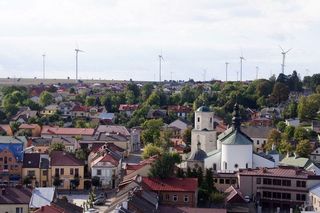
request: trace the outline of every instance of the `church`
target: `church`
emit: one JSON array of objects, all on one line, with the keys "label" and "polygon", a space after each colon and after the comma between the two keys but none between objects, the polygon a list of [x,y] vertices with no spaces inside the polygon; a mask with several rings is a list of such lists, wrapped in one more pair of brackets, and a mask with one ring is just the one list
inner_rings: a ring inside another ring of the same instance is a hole
[{"label": "church", "polygon": [[210,111],[208,107],[200,107],[195,113],[195,127],[192,131],[191,144],[191,154],[187,162],[188,167],[196,164],[205,168],[211,168],[216,172],[232,172],[237,171],[240,169],[262,167],[272,168],[276,167],[279,161],[279,154],[274,150],[268,154],[260,153],[255,153],[253,147],[253,141],[251,138],[241,131],[241,121],[238,104],[235,104],[233,113],[232,126],[218,136],[213,126],[213,112]]}]

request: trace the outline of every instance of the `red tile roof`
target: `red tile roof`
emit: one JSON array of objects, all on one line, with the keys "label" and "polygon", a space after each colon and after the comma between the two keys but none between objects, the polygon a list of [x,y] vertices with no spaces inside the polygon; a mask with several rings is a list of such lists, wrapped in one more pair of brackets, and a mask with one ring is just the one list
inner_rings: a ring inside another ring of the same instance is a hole
[{"label": "red tile roof", "polygon": [[119,111],[133,111],[137,109],[138,109],[139,105],[137,104],[120,104],[119,109]]},{"label": "red tile roof", "polygon": [[62,151],[52,151],[50,156],[51,158],[51,166],[84,166],[84,162],[76,158],[76,157],[69,153]]},{"label": "red tile roof", "polygon": [[105,156],[101,156],[97,158],[92,162],[91,166],[95,166],[97,163],[102,162],[108,162],[114,166],[118,166],[119,165],[119,161],[111,155],[107,153],[105,154],[103,155]]},{"label": "red tile roof", "polygon": [[44,206],[40,208],[33,212],[36,213],[43,213],[41,212],[46,213],[64,213],[66,212],[62,209],[55,206],[51,206],[48,205]]},{"label": "red tile roof", "polygon": [[43,126],[41,134],[46,135],[86,135],[91,136],[94,134],[95,130],[96,129],[90,128],[65,128],[57,127]]},{"label": "red tile roof", "polygon": [[169,111],[176,112],[184,112],[188,113],[192,111],[192,108],[188,106],[178,105],[171,105],[173,106],[169,106],[168,109]]},{"label": "red tile roof", "polygon": [[41,127],[37,124],[21,124],[19,127],[19,129],[34,129],[38,127]]},{"label": "red tile roof", "polygon": [[153,191],[162,191],[181,192],[194,192],[196,191],[198,186],[198,182],[197,178],[169,178],[165,179],[153,178],[143,177],[143,186],[144,186]]},{"label": "red tile roof", "polygon": [[263,176],[278,177],[295,178],[299,178],[306,179],[310,176],[313,176],[314,174],[313,172],[304,170],[302,169],[298,169],[290,167],[279,167],[275,168],[268,168],[248,169],[244,169],[239,171],[239,175],[242,176]]}]

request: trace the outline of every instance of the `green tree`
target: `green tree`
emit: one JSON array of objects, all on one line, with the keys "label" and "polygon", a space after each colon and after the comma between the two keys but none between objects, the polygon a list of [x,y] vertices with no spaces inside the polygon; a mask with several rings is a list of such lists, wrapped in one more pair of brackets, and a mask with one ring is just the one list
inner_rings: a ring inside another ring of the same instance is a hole
[{"label": "green tree", "polygon": [[276,82],[273,88],[272,94],[271,94],[270,98],[273,103],[278,104],[287,100],[289,96],[289,91],[290,93],[288,86],[287,87],[284,83],[278,82]]},{"label": "green tree", "polygon": [[265,147],[267,151],[268,149],[269,151],[270,149],[271,151],[273,143],[276,147],[279,147],[279,145],[281,141],[281,134],[278,130],[274,129],[272,129],[268,134],[268,141]]},{"label": "green tree", "polygon": [[92,177],[92,178],[91,182],[94,187],[100,187],[101,186],[100,177],[99,176],[96,176]]},{"label": "green tree", "polygon": [[53,185],[57,188],[61,185],[62,181],[60,178],[60,175],[57,173],[55,173],[53,181]]},{"label": "green tree", "polygon": [[151,119],[153,120],[148,120],[143,123],[142,128],[143,130],[141,135],[142,139],[145,144],[152,143],[156,142],[160,137],[160,129],[163,125],[163,123],[162,119]]},{"label": "green tree", "polygon": [[305,140],[303,139],[308,139],[308,135],[309,137],[307,130],[305,128],[301,127],[297,127],[295,130],[294,134],[294,138],[298,141]]},{"label": "green tree", "polygon": [[144,159],[146,159],[150,157],[155,155],[159,155],[163,152],[162,148],[159,147],[155,145],[150,143],[151,144],[148,144],[144,147],[142,155],[143,160]]},{"label": "green tree", "polygon": [[286,127],[286,125],[284,121],[280,121],[279,123],[278,121],[277,128],[280,132],[284,132]]},{"label": "green tree", "polygon": [[272,90],[272,83],[270,81],[263,79],[260,80],[259,79],[256,85],[256,92],[259,98],[260,97],[267,97],[271,94]]},{"label": "green tree", "polygon": [[76,189],[80,184],[80,179],[78,174],[75,174],[73,179],[71,181],[71,189]]},{"label": "green tree", "polygon": [[285,130],[284,131],[284,132],[288,137],[290,139],[294,137],[295,129],[295,127],[293,126],[286,126]]},{"label": "green tree", "polygon": [[32,180],[30,176],[28,175],[23,178],[23,183],[26,187],[30,185],[32,182]]},{"label": "green tree", "polygon": [[39,101],[42,106],[46,106],[52,104],[54,100],[53,96],[48,92],[46,91],[44,91],[40,94]]},{"label": "green tree", "polygon": [[151,167],[150,171],[149,176],[157,178],[166,179],[164,178],[174,177],[174,167],[176,163],[180,163],[182,161],[181,160],[178,153],[163,153],[160,157],[160,158],[155,161],[155,162]]},{"label": "green tree", "polygon": [[186,128],[188,129],[185,129],[183,133],[182,138],[185,143],[189,145],[191,144],[191,130],[193,129],[190,128]]},{"label": "green tree", "polygon": [[211,167],[210,169],[206,169],[205,180],[209,194],[210,193],[212,192],[214,188],[213,173]]},{"label": "green tree", "polygon": [[49,150],[52,151],[64,151],[65,149],[65,145],[63,143],[59,142],[55,143],[54,143],[50,145]]},{"label": "green tree", "polygon": [[311,153],[312,149],[311,145],[309,140],[306,139],[304,140],[299,141],[299,142],[296,147],[296,153],[298,156],[308,158],[310,153]]},{"label": "green tree", "polygon": [[96,98],[92,96],[87,96],[85,100],[85,105],[88,106],[94,106],[95,104]]},{"label": "green tree", "polygon": [[76,158],[84,161],[88,159],[88,156],[86,150],[85,150],[82,148],[78,149],[75,151],[75,156]]}]

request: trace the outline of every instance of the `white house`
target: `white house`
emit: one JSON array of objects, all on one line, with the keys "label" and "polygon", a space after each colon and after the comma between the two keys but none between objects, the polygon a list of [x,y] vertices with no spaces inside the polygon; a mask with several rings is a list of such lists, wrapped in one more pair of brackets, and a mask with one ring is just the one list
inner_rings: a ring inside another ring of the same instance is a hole
[{"label": "white house", "polygon": [[268,141],[268,136],[269,132],[274,128],[267,126],[242,126],[241,129],[241,131],[251,138],[253,141],[254,151],[257,152],[263,151],[265,145]]},{"label": "white house", "polygon": [[287,126],[291,126],[298,127],[300,124],[300,119],[298,118],[291,118],[289,119],[285,119],[285,123]]}]

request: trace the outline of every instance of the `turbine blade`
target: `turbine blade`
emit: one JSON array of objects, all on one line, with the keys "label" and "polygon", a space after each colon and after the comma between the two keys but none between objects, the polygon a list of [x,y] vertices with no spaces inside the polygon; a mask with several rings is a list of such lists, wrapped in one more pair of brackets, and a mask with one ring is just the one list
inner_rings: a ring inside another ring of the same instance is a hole
[{"label": "turbine blade", "polygon": [[284,52],[285,52],[283,48],[279,45],[279,46],[283,53]]},{"label": "turbine blade", "polygon": [[291,48],[284,53],[287,53],[293,49]]}]

